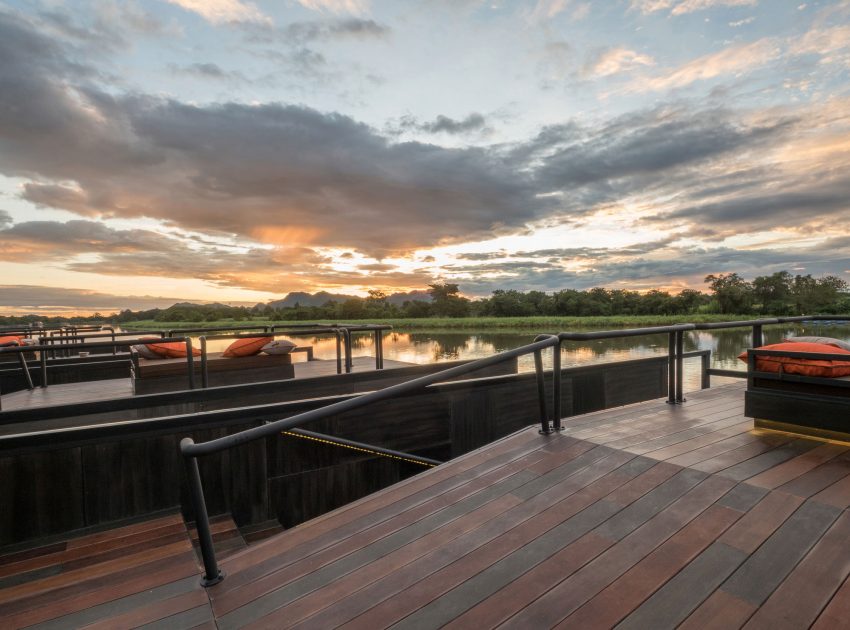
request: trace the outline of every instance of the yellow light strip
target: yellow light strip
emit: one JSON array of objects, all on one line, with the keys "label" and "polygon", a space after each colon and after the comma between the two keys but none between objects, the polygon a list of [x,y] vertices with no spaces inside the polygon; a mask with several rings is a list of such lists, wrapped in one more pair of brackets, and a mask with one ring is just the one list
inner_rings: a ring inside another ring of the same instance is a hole
[{"label": "yellow light strip", "polygon": [[323,439],[291,432],[283,430],[282,435],[286,435],[314,441],[333,446],[341,447],[370,454],[412,463],[427,467],[435,467],[435,465],[424,462],[379,452],[368,449],[338,443]]}]

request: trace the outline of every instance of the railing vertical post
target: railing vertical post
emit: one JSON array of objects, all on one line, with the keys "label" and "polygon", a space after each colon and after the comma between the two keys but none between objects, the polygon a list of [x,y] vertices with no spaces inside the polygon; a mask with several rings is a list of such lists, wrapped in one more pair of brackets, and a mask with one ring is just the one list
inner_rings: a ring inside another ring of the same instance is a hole
[{"label": "railing vertical post", "polygon": [[337,374],[342,374],[342,365],[341,342],[341,331],[338,329],[335,330],[336,340],[336,352],[337,370]]},{"label": "railing vertical post", "polygon": [[[48,352],[42,349],[39,354],[40,355],[41,375],[42,382],[41,385],[42,388],[46,388],[48,384],[47,361]],[[41,338],[39,342],[40,345],[44,345],[45,338]]]},{"label": "railing vertical post", "polygon": [[189,385],[189,389],[195,389],[194,366],[193,349],[192,345],[191,338],[187,337],[185,341],[187,356],[188,381]]},{"label": "railing vertical post", "polygon": [[553,347],[553,428],[556,432],[562,430],[561,419],[562,414],[561,409],[561,388],[562,384],[561,363],[561,345],[560,338]]},{"label": "railing vertical post", "polygon": [[207,343],[206,336],[202,334],[199,338],[201,349],[201,385],[203,389],[208,388],[208,374]]},{"label": "railing vertical post", "polygon": [[545,434],[553,433],[549,423],[545,392],[545,386],[542,357],[540,350],[534,350],[534,357],[538,395],[539,410],[541,427],[540,433]]},{"label": "railing vertical post", "polygon": [[375,370],[381,370],[380,362],[380,358],[378,348],[380,336],[379,331],[375,330],[373,333],[374,346],[375,358]]},{"label": "railing vertical post", "polygon": [[701,388],[706,389],[710,388],[710,372],[709,374],[710,362],[711,356],[710,351],[706,351],[701,357]]},{"label": "railing vertical post", "polygon": [[[224,579],[224,575],[218,567],[210,529],[209,519],[203,493],[197,458],[192,456],[185,456],[189,487],[194,515],[197,534],[205,571],[201,581],[202,587],[208,587],[218,583]],[[181,442],[181,450],[185,447],[195,443],[191,438],[184,438]]]},{"label": "railing vertical post", "polygon": [[760,347],[765,344],[763,344],[763,328],[761,324],[753,325],[752,340],[752,344],[754,348]]},{"label": "railing vertical post", "polygon": [[666,402],[669,404],[675,404],[675,364],[676,342],[676,336],[675,332],[669,332],[668,337],[668,398]]},{"label": "railing vertical post", "polygon": [[352,354],[351,332],[348,328],[343,328],[343,335],[345,354],[345,373],[351,373],[353,365]]},{"label": "railing vertical post", "polygon": [[683,394],[683,379],[684,331],[676,331],[676,403],[682,403],[686,401]]},{"label": "railing vertical post", "polygon": [[32,378],[29,371],[29,367],[27,364],[26,359],[23,352],[17,352],[18,356],[19,362],[29,389],[31,392],[34,388]]},{"label": "railing vertical post", "polygon": [[378,351],[380,355],[380,369],[384,369],[384,362],[383,339],[383,330],[377,330],[378,338]]}]

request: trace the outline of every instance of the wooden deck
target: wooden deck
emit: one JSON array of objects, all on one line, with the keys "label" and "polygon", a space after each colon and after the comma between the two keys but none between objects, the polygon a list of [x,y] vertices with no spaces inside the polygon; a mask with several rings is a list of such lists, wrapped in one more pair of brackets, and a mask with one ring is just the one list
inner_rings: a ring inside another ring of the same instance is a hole
[{"label": "wooden deck", "polygon": [[158,627],[279,628],[543,628],[757,628],[846,627],[850,605],[850,445],[752,429],[752,421],[743,417],[743,388],[737,385],[696,392],[680,407],[656,401],[570,418],[562,435],[542,436],[532,427],[232,555],[221,562],[227,579],[204,592],[196,584],[186,542],[169,543],[174,549],[140,553],[55,575],[18,575],[11,585],[0,580],[0,616],[8,628],[39,622],[54,626],[132,627],[154,622]]},{"label": "wooden deck", "polygon": [[[6,411],[20,409],[106,400],[116,398],[133,396],[133,387],[130,378],[120,378],[86,382],[51,385],[46,388],[37,387],[33,390],[23,390],[2,395],[2,409]],[[336,376],[336,360],[315,360],[314,361],[293,363],[296,379]],[[371,357],[353,357],[352,372],[374,371],[376,361]],[[407,367],[414,364],[404,362],[384,359],[384,369]]]}]

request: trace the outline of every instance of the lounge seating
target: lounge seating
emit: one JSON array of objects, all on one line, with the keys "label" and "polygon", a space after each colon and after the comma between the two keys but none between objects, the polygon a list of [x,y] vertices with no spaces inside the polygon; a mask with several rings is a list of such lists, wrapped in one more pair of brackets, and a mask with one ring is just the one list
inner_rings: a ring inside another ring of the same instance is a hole
[{"label": "lounge seating", "polygon": [[[207,358],[208,383],[210,387],[276,380],[289,379],[294,377],[291,355],[257,355],[245,357],[223,357],[221,353],[208,353]],[[134,362],[131,374],[134,394],[144,394],[183,390],[189,387],[188,381],[187,358],[151,360],[138,357]],[[196,388],[201,386],[201,358],[195,357],[193,361]]]}]

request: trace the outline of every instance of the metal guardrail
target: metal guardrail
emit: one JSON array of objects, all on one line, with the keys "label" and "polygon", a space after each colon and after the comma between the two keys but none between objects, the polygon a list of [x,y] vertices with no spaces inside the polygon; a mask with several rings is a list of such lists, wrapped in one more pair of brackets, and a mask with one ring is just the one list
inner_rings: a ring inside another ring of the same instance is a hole
[{"label": "metal guardrail", "polygon": [[[197,458],[230,449],[250,442],[297,428],[301,425],[336,414],[355,410],[371,404],[423,389],[432,384],[459,376],[527,354],[534,353],[541,415],[541,432],[546,434],[556,431],[561,419],[556,415],[555,427],[550,425],[546,410],[545,387],[541,351],[547,348],[555,348],[554,356],[560,358],[560,339],[555,335],[541,335],[531,344],[425,376],[323,407],[210,441],[197,444],[189,436],[183,439],[179,445],[186,464],[194,514],[204,566],[204,575],[201,582],[203,586],[210,586],[221,581],[225,577],[218,567],[209,526],[209,522]],[[560,409],[560,386],[555,391],[558,397],[555,409]]]},{"label": "metal guardrail", "polygon": [[[42,382],[40,387],[44,388],[48,387],[47,378],[47,356],[50,351],[57,350],[82,350],[119,347],[130,347],[139,343],[139,339],[127,340],[116,340],[100,342],[90,342],[67,344],[60,344],[48,343],[23,346],[4,344],[0,347],[0,354],[9,353],[17,353],[23,371],[26,376],[30,390],[34,388],[24,354],[38,351]],[[193,352],[192,339],[188,337],[169,338],[169,342],[177,343],[182,342],[186,345],[188,381],[189,389],[195,389]]]}]

